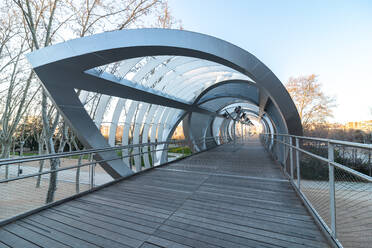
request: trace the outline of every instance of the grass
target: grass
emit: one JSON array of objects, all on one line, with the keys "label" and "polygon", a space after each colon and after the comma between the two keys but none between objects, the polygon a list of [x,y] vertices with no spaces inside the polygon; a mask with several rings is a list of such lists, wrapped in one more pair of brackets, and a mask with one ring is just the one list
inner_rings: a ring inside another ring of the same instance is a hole
[{"label": "grass", "polygon": [[[23,156],[33,156],[38,155],[38,153],[32,152],[23,152]],[[12,156],[17,155],[15,156],[19,156],[19,152],[12,153],[11,151],[10,155]]]},{"label": "grass", "polygon": [[184,153],[186,155],[191,155],[192,153],[190,148],[188,147],[174,147],[176,148],[171,148],[167,151],[170,153],[182,153],[182,154]]}]

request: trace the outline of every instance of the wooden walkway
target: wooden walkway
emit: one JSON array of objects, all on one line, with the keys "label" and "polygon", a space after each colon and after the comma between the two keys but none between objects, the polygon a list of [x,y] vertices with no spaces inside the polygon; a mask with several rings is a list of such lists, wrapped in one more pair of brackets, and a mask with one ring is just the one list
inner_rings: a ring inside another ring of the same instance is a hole
[{"label": "wooden walkway", "polygon": [[328,247],[321,233],[280,170],[278,165],[274,164],[258,142],[251,142],[244,145],[225,145],[166,166],[143,173],[101,190],[52,208],[40,212],[0,228],[0,247],[134,247],[147,248],[170,247],[175,248],[198,247],[205,248],[223,247],[227,248],[242,247]]}]

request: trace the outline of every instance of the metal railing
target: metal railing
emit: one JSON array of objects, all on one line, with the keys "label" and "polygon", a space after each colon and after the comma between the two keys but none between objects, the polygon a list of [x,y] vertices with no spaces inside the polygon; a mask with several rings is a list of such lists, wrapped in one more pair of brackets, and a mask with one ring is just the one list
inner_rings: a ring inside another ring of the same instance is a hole
[{"label": "metal railing", "polygon": [[280,134],[261,134],[261,141],[270,154],[281,163],[283,170],[308,208],[334,245],[340,247],[369,247],[372,243],[372,181],[371,172],[372,168],[371,159],[372,145],[326,139]]},{"label": "metal railing", "polygon": [[[170,161],[188,156],[202,151],[208,148],[208,142],[217,141],[220,145],[229,141],[226,137],[207,137],[199,140],[187,141],[189,140],[175,140],[164,142],[146,143],[69,152],[36,156],[32,156],[6,159],[0,161],[0,183],[0,225],[7,223],[24,215],[28,212],[44,207],[67,198],[71,198],[81,194],[109,184],[115,180],[102,169],[100,163],[116,160],[122,160],[127,161],[134,174]],[[114,151],[117,154],[110,159],[100,159],[95,155]],[[20,167],[23,171],[20,175]],[[166,154],[160,153],[166,151]],[[3,175],[7,173],[6,177]]]}]

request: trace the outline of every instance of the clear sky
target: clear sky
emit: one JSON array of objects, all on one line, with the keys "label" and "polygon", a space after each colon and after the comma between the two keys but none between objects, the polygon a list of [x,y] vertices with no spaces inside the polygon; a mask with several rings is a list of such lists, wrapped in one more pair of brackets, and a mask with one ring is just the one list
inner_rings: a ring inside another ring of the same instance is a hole
[{"label": "clear sky", "polygon": [[291,75],[295,77],[302,75],[317,74],[326,94],[336,97],[337,103],[332,121],[342,122],[372,119],[370,111],[372,107],[372,0],[359,1],[355,0],[256,0],[169,0],[169,5],[173,15],[182,21],[184,29],[208,34],[228,41],[252,53],[270,68],[285,85]]}]

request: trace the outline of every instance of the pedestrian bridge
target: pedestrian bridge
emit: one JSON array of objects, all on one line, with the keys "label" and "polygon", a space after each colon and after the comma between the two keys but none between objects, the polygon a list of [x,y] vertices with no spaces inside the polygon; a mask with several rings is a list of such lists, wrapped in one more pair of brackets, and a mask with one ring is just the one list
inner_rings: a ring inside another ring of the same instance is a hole
[{"label": "pedestrian bridge", "polygon": [[[13,158],[0,161],[0,247],[259,247],[368,247],[372,242],[371,145],[307,137],[303,137],[301,121],[294,103],[283,85],[270,69],[250,53],[228,42],[206,35],[187,31],[155,29],[138,29],[108,32],[65,42],[34,51],[26,56],[43,85],[43,90],[86,150],[36,156]],[[183,137],[175,137],[180,128]],[[50,147],[59,145],[46,140]]]},{"label": "pedestrian bridge", "polygon": [[165,247],[329,247],[325,239],[278,164],[273,161],[258,140],[240,141],[235,144],[226,144],[214,149],[135,175],[99,190],[41,211],[1,227],[0,232],[0,247],[144,247],[148,248]]},{"label": "pedestrian bridge", "polygon": [[[96,161],[70,166],[63,165],[55,171],[42,172],[41,185],[49,185],[54,172],[58,180],[55,201],[44,203],[50,187],[34,187],[40,173],[11,177],[0,181],[2,199],[0,212],[14,214],[0,222],[0,247],[228,247],[367,247],[372,240],[370,235],[372,178],[332,161],[332,152],[327,159],[307,151],[305,142],[328,143],[327,150],[332,149],[346,142],[309,138],[274,135],[261,135],[261,141],[256,137],[241,137],[214,148],[179,157],[169,163],[149,168],[128,176],[102,184],[96,182],[101,173]],[[44,159],[52,160],[53,155],[40,156],[4,161],[0,164],[27,163]],[[64,161],[68,156],[76,158],[67,162],[77,161],[76,154],[82,155],[105,151],[101,150],[83,151],[54,155]],[[276,151],[288,153],[288,163],[277,161]],[[69,178],[68,170],[75,173],[77,169],[81,169],[80,178]],[[353,143],[349,144],[371,152],[372,146]],[[289,140],[295,139],[296,146],[291,146]],[[310,168],[308,164],[310,156],[314,159]],[[89,167],[93,173],[83,173]],[[73,186],[78,187],[81,192],[75,190]]]}]

